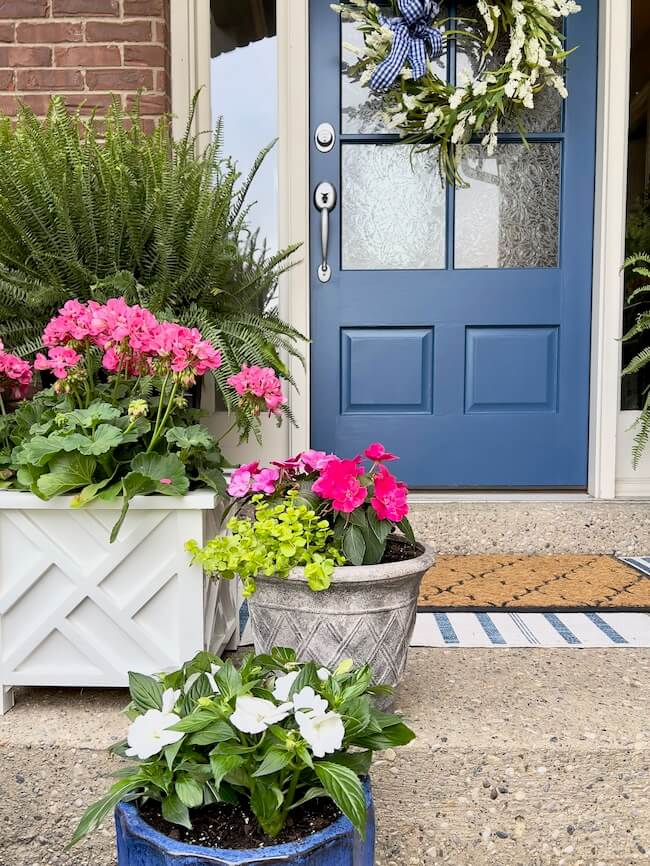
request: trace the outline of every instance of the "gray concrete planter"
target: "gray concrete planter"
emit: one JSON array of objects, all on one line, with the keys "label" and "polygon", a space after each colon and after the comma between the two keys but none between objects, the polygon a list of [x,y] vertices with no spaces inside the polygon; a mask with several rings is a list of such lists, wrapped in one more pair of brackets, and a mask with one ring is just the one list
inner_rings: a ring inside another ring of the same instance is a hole
[{"label": "gray concrete planter", "polygon": [[274,646],[294,647],[300,659],[313,659],[333,669],[344,658],[352,658],[356,664],[369,663],[373,669],[376,682],[395,686],[400,682],[406,664],[408,649],[415,622],[418,595],[422,577],[435,561],[432,547],[418,543],[419,556],[410,560],[370,566],[348,566],[335,569],[330,590],[314,593],[309,589],[302,569],[295,569],[286,580],[261,576],[256,578],[257,591],[249,600],[251,624],[256,653],[267,653]]}]

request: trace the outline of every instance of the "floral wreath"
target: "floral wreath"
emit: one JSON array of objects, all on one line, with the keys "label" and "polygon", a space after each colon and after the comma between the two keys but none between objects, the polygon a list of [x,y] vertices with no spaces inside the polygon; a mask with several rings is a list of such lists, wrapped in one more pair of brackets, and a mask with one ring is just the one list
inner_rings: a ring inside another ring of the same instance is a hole
[{"label": "floral wreath", "polygon": [[[497,147],[497,135],[504,121],[514,119],[524,142],[523,112],[535,108],[535,97],[547,87],[553,87],[564,99],[568,95],[564,79],[564,61],[572,50],[566,50],[558,21],[582,9],[574,0],[476,0],[477,19],[457,18],[451,21],[457,29],[449,29],[450,18],[439,17],[440,4],[434,0],[390,0],[395,17],[385,17],[378,5],[370,0],[346,0],[331,7],[345,19],[354,21],[363,36],[362,47],[344,43],[344,48],[354,53],[358,60],[347,69],[347,74],[380,96],[385,122],[405,140],[425,149],[439,147],[440,173],[455,185],[466,185],[460,173],[464,144],[477,135],[490,156]],[[467,75],[457,86],[439,77],[433,61],[446,52],[445,43],[450,37],[468,44],[479,60],[473,78]],[[498,58],[495,48],[507,43],[506,57]]]}]

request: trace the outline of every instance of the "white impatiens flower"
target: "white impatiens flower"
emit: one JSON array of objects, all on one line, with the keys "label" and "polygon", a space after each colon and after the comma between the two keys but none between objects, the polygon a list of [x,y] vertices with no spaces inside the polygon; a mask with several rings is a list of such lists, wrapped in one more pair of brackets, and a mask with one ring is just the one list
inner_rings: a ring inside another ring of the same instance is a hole
[{"label": "white impatiens flower", "polygon": [[183,689],[185,694],[187,695],[194,684],[198,680],[201,675],[201,672],[195,672],[190,675],[186,680]]},{"label": "white impatiens flower", "polygon": [[317,674],[318,678],[321,682],[325,682],[331,677],[331,673],[326,667],[322,667],[317,670]]},{"label": "white impatiens flower", "polygon": [[181,692],[180,690],[174,690],[170,688],[162,694],[162,713],[167,714],[172,713],[174,707],[180,696]]},{"label": "white impatiens flower", "polygon": [[322,713],[306,712],[296,712],[295,717],[300,729],[300,733],[310,747],[315,757],[323,757],[327,754],[332,754],[341,748],[345,732],[343,723],[340,714],[333,712]]},{"label": "white impatiens flower", "polygon": [[293,705],[295,710],[311,710],[318,714],[325,713],[328,708],[328,702],[319,695],[316,694],[313,688],[307,686],[293,696]]},{"label": "white impatiens flower", "polygon": [[283,721],[289,714],[293,707],[291,703],[284,703],[279,706],[268,700],[247,695],[237,697],[235,709],[229,720],[238,730],[244,733],[256,734],[265,731],[269,726]]},{"label": "white impatiens flower", "polygon": [[160,752],[162,748],[178,741],[185,735],[181,732],[168,730],[179,721],[180,717],[174,713],[168,713],[150,709],[143,715],[136,718],[129,728],[127,740],[129,747],[124,754],[130,757],[136,757],[145,760]]},{"label": "white impatiens flower", "polygon": [[221,666],[215,663],[211,663],[211,668],[210,672],[206,672],[205,675],[214,693],[219,693],[219,688],[216,682],[215,677]]},{"label": "white impatiens flower", "polygon": [[291,671],[291,672],[276,679],[273,691],[273,696],[280,701],[288,701],[290,691],[295,681],[299,675],[299,671]]}]

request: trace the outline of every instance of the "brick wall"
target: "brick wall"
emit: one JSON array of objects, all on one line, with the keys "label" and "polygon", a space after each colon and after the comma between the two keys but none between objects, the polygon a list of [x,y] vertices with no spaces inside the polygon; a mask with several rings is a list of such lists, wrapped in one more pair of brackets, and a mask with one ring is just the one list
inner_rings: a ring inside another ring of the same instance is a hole
[{"label": "brick wall", "polygon": [[170,111],[169,42],[168,10],[170,0],[0,0],[0,111],[14,116],[16,110],[16,96],[28,103],[37,114],[44,114],[51,94],[61,94],[68,105],[75,107],[83,104],[85,110],[107,108],[112,94],[119,95],[125,108],[130,106],[139,90],[143,90],[141,104],[146,126],[150,127],[162,113]]}]

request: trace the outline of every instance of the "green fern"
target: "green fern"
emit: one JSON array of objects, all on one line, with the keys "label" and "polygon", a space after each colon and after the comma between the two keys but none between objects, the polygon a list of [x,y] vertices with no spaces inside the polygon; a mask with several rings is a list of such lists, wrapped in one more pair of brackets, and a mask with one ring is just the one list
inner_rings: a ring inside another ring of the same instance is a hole
[{"label": "green fern", "polygon": [[[222,353],[223,364],[214,377],[228,411],[234,411],[233,396],[225,381],[245,363],[272,367],[292,383],[282,357],[300,357],[301,334],[279,318],[269,306],[281,274],[289,267],[298,244],[271,255],[248,222],[247,194],[256,173],[273,144],[263,149],[246,178],[222,151],[223,133],[219,122],[211,143],[199,154],[189,129],[178,142],[172,139],[169,119],[162,119],[152,133],[142,131],[138,106],[126,116],[115,100],[102,122],[68,111],[60,98],[54,97],[45,120],[39,120],[27,106],[21,106],[16,123],[0,117],[0,336],[8,347],[27,355],[40,349],[40,334],[49,317],[70,298],[103,300],[117,295],[150,308],[155,314],[198,327]],[[254,419],[242,415],[241,434],[249,435]]]},{"label": "green fern", "polygon": [[[628,257],[624,263],[627,281],[632,287],[627,297],[628,309],[648,303],[647,299],[641,297],[650,293],[650,284],[643,281],[650,279],[650,253],[637,253]],[[650,386],[643,391],[643,404],[639,415],[632,426],[636,431],[632,453],[632,465],[636,468],[650,440]],[[635,321],[622,338],[624,342],[646,334],[650,340],[650,308],[642,308],[637,312]],[[639,350],[622,371],[623,376],[636,374],[650,363],[650,345],[646,345]]]}]

